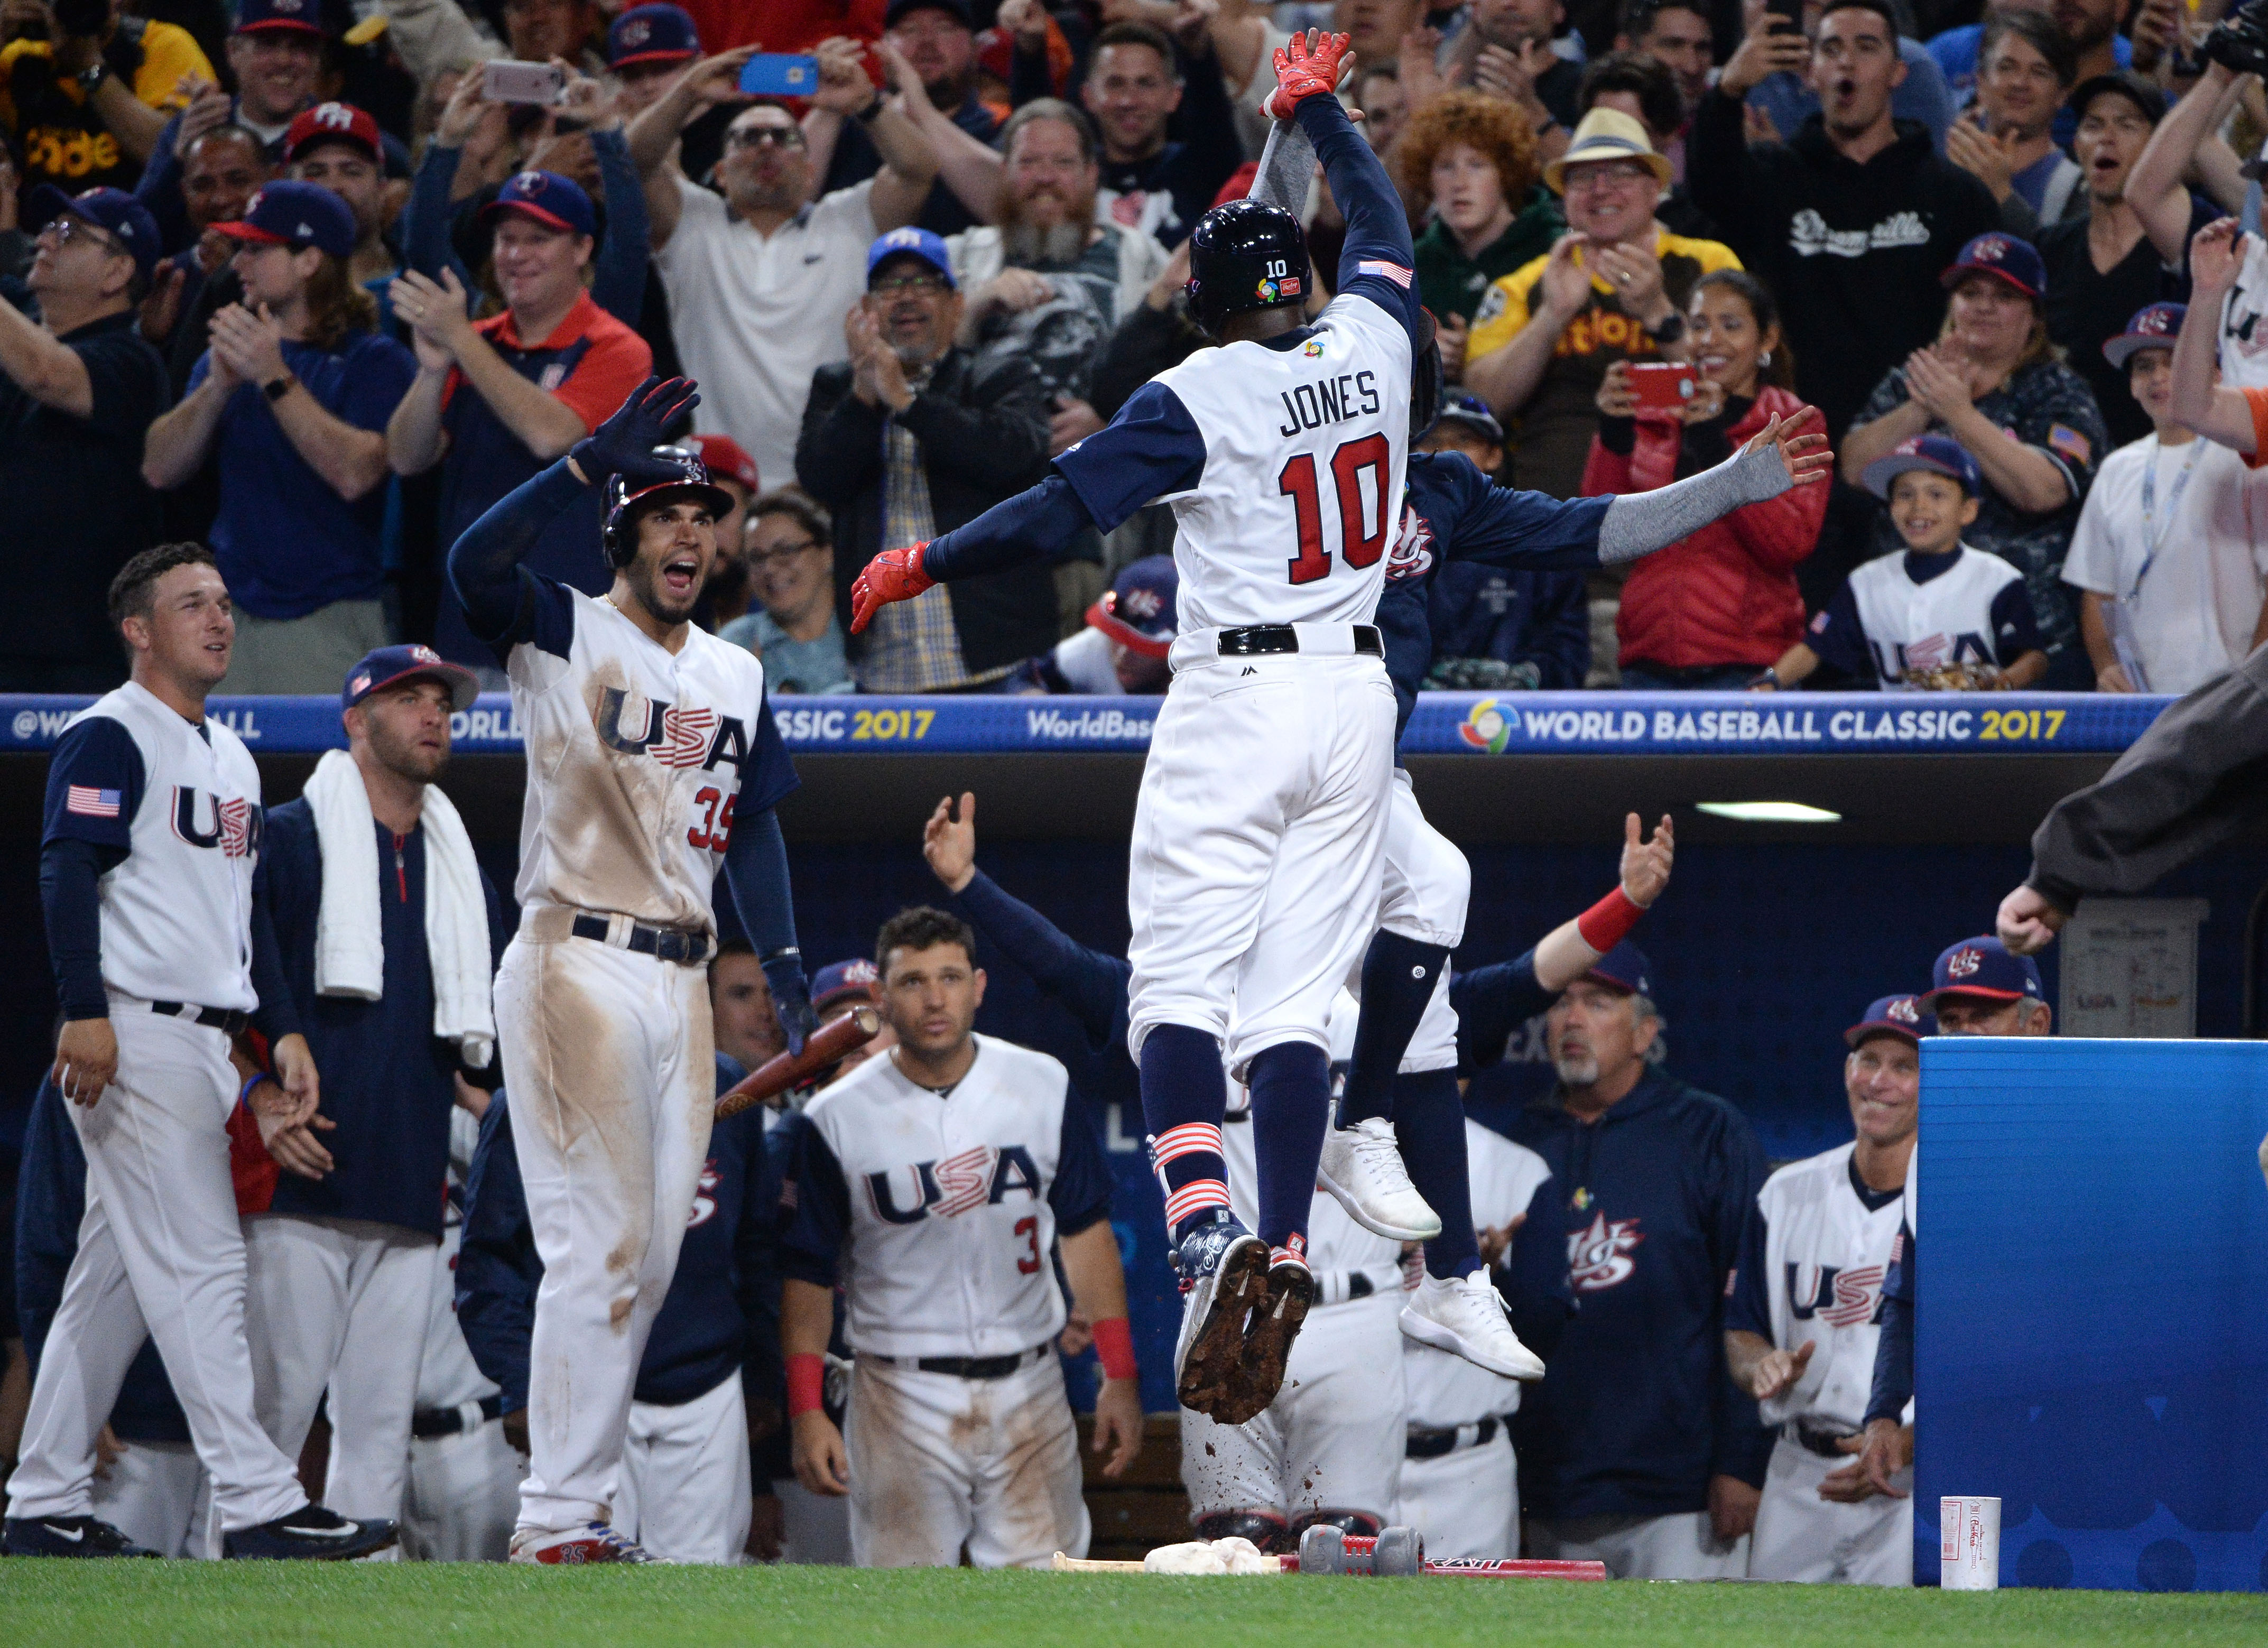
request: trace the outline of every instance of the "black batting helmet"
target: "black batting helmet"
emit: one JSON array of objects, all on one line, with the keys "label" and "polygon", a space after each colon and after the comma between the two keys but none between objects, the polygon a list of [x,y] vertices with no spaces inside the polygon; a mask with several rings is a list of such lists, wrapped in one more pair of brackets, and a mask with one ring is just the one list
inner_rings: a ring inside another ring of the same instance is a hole
[{"label": "black batting helmet", "polygon": [[667,445],[653,448],[653,458],[681,471],[681,476],[634,489],[619,472],[609,476],[606,489],[607,507],[602,527],[602,543],[608,563],[618,569],[634,559],[637,549],[636,519],[649,510],[688,498],[705,504],[715,518],[721,519],[736,504],[732,496],[711,482],[706,465],[697,452],[684,447]]},{"label": "black batting helmet", "polygon": [[1243,311],[1300,304],[1304,300],[1308,260],[1304,233],[1297,218],[1282,208],[1251,199],[1228,202],[1207,212],[1190,236],[1190,277],[1187,288],[1195,318],[1208,333],[1214,333],[1226,316]]}]

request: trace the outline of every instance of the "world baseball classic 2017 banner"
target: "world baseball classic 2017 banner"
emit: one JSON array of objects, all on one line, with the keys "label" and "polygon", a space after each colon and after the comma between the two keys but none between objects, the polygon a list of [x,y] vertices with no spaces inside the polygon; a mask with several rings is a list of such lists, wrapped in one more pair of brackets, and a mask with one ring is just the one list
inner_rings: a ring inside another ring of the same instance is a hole
[{"label": "world baseball classic 2017 banner", "polygon": [[[2128,747],[2171,700],[2129,695],[2034,694],[1566,693],[1422,694],[1400,745],[1409,755],[1834,754],[2025,753],[2117,754]],[[1163,701],[1158,697],[957,696],[937,697],[777,697],[771,703],[784,742],[796,754],[1145,753]],[[212,710],[256,752],[308,753],[345,747],[337,700],[328,697],[215,698]],[[87,697],[0,695],[0,750],[49,750]],[[508,695],[490,693],[452,718],[453,740],[462,754],[519,754],[521,736]]]}]

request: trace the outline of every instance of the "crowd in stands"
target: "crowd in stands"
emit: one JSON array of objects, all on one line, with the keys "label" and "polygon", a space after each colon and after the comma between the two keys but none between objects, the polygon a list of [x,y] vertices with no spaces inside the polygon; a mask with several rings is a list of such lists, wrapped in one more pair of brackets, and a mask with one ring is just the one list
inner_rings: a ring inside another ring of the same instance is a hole
[{"label": "crowd in stands", "polygon": [[[2198,457],[2162,380],[2183,316],[2190,238],[2247,203],[2242,161],[2268,134],[2259,79],[2202,49],[2223,5],[2114,0],[1804,0],[1795,22],[1762,1],[1615,0],[850,0],[631,5],[567,0],[0,0],[0,556],[27,607],[0,652],[0,690],[98,692],[122,675],[100,596],[128,555],[159,541],[208,542],[240,614],[230,692],[326,692],[372,646],[419,641],[502,683],[442,570],[456,534],[597,424],[650,372],[696,377],[703,397],[685,431],[744,500],[702,621],[766,656],[776,691],[1157,690],[1160,672],[1057,666],[1122,570],[1171,549],[1164,509],[1064,545],[1055,564],[938,588],[847,635],[850,579],[869,555],[946,531],[1030,484],[1155,372],[1205,343],[1186,313],[1184,239],[1215,201],[1242,194],[1265,136],[1269,59],[1294,27],[1351,32],[1361,67],[1348,89],[1408,208],[1453,397],[1426,443],[1553,497],[1651,489],[1715,462],[1775,415],[1814,409],[1842,460],[1830,495],[1751,506],[1638,566],[1588,575],[1460,568],[1433,590],[1434,685],[1481,688],[1992,688],[2178,692],[2228,670],[2260,635],[2267,571],[2242,462]],[[1977,472],[1947,559],[1918,559],[1878,466],[1934,435]],[[596,497],[555,526],[531,564],[597,592]],[[1319,176],[1305,207],[1320,305],[1344,226]],[[2002,614],[1923,586],[1964,563]]]}]

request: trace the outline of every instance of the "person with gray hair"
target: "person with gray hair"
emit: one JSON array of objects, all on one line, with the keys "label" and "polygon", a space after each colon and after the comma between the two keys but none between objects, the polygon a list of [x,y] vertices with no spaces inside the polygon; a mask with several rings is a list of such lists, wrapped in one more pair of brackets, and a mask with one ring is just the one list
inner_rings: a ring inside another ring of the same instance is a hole
[{"label": "person with gray hair", "polygon": [[[1605,953],[1561,994],[1546,1016],[1549,1050],[1559,1083],[1514,1122],[1510,1136],[1543,1158],[1559,1190],[1576,1314],[1557,1341],[1545,1376],[1523,1399],[1515,1431],[1530,1556],[1604,1561],[1615,1578],[1742,1578],[1771,1443],[1751,1398],[1731,1380],[1722,1356],[1724,1301],[1766,1171],[1766,1159],[1747,1120],[1730,1104],[1659,1071],[1662,1021],[1646,957],[1626,939]],[[1530,1206],[1532,1226],[1552,1218],[1549,1207]]]},{"label": "person with gray hair", "polygon": [[968,295],[959,341],[975,350],[980,372],[1012,356],[1027,356],[1038,367],[1050,399],[1050,456],[1102,427],[1102,419],[1086,401],[1094,366],[1116,325],[1138,306],[1168,261],[1165,247],[1141,229],[1097,218],[1095,202],[1100,177],[1098,140],[1090,117],[1066,101],[1042,97],[1020,107],[1002,129],[998,143],[1005,158],[996,223],[969,229],[947,239],[956,277]]}]

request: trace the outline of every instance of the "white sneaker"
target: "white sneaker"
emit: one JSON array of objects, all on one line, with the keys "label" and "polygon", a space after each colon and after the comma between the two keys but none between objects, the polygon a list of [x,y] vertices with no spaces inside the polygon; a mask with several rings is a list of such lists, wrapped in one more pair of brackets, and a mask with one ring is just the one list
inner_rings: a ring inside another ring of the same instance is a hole
[{"label": "white sneaker", "polygon": [[1403,1335],[1458,1356],[1494,1373],[1527,1382],[1543,1379],[1545,1364],[1521,1343],[1510,1325],[1501,1299],[1484,1269],[1459,1279],[1441,1280],[1427,1276],[1410,1296],[1398,1320]]},{"label": "white sneaker", "polygon": [[1318,1185],[1334,1196],[1354,1222],[1371,1232],[1395,1241],[1425,1241],[1441,1234],[1441,1221],[1411,1185],[1389,1122],[1372,1117],[1346,1129],[1327,1125],[1318,1173]]}]

